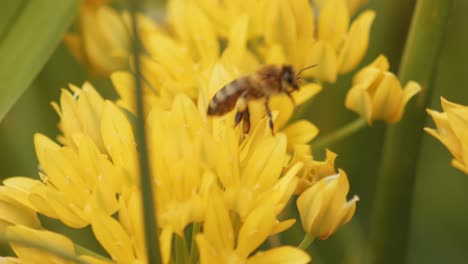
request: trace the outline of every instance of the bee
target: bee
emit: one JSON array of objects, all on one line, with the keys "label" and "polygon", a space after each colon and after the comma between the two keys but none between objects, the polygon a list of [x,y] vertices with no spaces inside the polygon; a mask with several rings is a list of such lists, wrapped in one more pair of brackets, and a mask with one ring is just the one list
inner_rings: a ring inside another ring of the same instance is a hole
[{"label": "bee", "polygon": [[265,65],[258,69],[255,73],[241,77],[232,81],[226,85],[214,95],[209,104],[207,112],[207,116],[221,116],[231,111],[236,107],[237,111],[235,118],[235,127],[243,120],[243,131],[246,135],[250,129],[250,116],[248,106],[248,101],[264,99],[264,107],[269,120],[269,126],[272,132],[274,131],[272,115],[269,105],[269,101],[270,97],[283,93],[287,95],[296,107],[296,104],[291,94],[293,92],[299,90],[300,75],[304,70],[317,66],[313,65],[301,69],[296,75],[292,65],[276,65],[272,64]]}]

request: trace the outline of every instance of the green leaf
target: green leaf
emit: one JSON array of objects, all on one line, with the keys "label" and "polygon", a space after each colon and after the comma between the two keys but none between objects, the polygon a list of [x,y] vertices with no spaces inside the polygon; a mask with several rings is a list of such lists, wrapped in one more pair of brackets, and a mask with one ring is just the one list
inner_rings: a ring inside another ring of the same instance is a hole
[{"label": "green leaf", "polygon": [[49,58],[62,39],[64,33],[73,20],[77,10],[78,2],[75,0],[51,0],[31,1],[25,0],[21,1],[18,0],[14,1],[5,1],[0,9],[0,56],[1,60],[0,67],[0,121],[5,115],[31,83]]},{"label": "green leaf", "polygon": [[416,6],[398,76],[403,84],[410,80],[414,80],[420,83],[423,89],[406,107],[405,114],[400,122],[388,128],[385,137],[382,162],[377,185],[376,196],[374,203],[375,208],[371,227],[370,250],[370,264],[406,263],[410,234],[410,229],[415,178],[420,158],[424,123],[427,115],[426,108],[431,98],[434,78],[444,41],[444,36],[446,31],[453,0],[419,0]]}]

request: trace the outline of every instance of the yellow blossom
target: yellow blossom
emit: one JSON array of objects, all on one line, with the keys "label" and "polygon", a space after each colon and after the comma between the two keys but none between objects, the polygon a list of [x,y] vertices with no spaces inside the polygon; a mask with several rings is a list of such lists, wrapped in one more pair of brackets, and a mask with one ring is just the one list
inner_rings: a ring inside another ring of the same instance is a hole
[{"label": "yellow blossom", "polygon": [[[44,244],[54,248],[59,249],[63,252],[73,255],[75,254],[75,249],[72,241],[65,236],[48,231],[32,229],[21,225],[8,227],[6,234],[7,236],[21,239],[26,239],[32,242]],[[37,263],[41,264],[50,263],[61,263],[59,264],[74,263],[71,261],[67,261],[51,253],[41,250],[35,249],[18,243],[11,243],[12,250],[14,251],[20,263]]]},{"label": "yellow blossom", "polygon": [[73,94],[63,88],[60,98],[60,105],[54,102],[52,104],[60,118],[59,128],[63,134],[57,139],[64,145],[76,147],[74,144],[73,135],[79,133],[84,133],[91,137],[102,153],[105,149],[100,132],[100,120],[104,104],[104,100],[90,83],[84,83],[81,89],[73,85],[70,85]]},{"label": "yellow blossom", "polygon": [[198,244],[200,253],[200,263],[308,263],[311,259],[306,253],[299,249],[288,246],[284,246],[251,255],[253,251],[271,235],[275,233],[275,226],[277,223],[275,209],[267,205],[264,205],[256,210],[251,212],[243,223],[238,232],[235,232],[232,221],[229,216],[228,210],[219,196],[213,194],[213,199],[206,212],[205,227],[202,234],[197,235],[196,240]]},{"label": "yellow blossom", "polygon": [[89,71],[96,76],[106,76],[116,70],[128,68],[128,61],[130,46],[130,36],[129,31],[120,15],[112,9],[104,5],[95,5],[86,3],[80,6],[80,14],[78,24],[79,33],[70,33],[65,36],[65,42],[68,46],[78,61],[89,66]]},{"label": "yellow blossom", "polygon": [[421,90],[420,85],[412,80],[408,82],[404,89],[402,89],[400,82],[394,74],[388,71],[389,65],[387,58],[381,54],[376,60],[356,74],[353,80],[353,86],[349,91],[346,98],[345,106],[349,109],[365,117],[370,125],[375,120],[383,120],[389,123],[394,123],[399,121],[402,117],[404,108],[409,100]]},{"label": "yellow blossom", "polygon": [[432,110],[427,110],[429,114],[433,119],[436,125],[436,129],[424,128],[426,132],[438,139],[449,151],[454,157],[451,164],[456,168],[465,173],[468,174],[468,134],[465,132],[468,131],[468,107],[450,102],[443,98],[441,98],[441,103],[443,112],[439,112]]},{"label": "yellow blossom", "polygon": [[349,190],[349,184],[347,176],[344,171],[340,170],[337,174],[326,177],[316,183],[302,193],[297,200],[297,205],[301,218],[303,228],[308,234],[321,240],[326,239],[332,234],[341,226],[349,222],[354,214],[356,207],[356,202],[360,199],[355,195],[351,200],[347,201],[346,196]]},{"label": "yellow blossom", "polygon": [[[271,0],[249,1],[241,1],[233,0],[227,1],[202,0],[198,1],[188,1],[202,9],[211,23],[203,22],[211,28],[216,30],[220,37],[231,37],[232,32],[239,32],[231,29],[236,26],[238,17],[245,17],[248,25],[240,39],[246,38],[253,48],[268,63],[280,63],[287,61],[299,69],[317,63],[321,66],[304,73],[304,76],[314,77],[322,81],[335,82],[338,74],[343,74],[352,70],[357,66],[364,56],[368,46],[370,28],[375,16],[374,11],[366,10],[359,15],[354,21],[350,21],[351,14],[366,1],[347,0],[317,1],[312,5],[308,0],[288,1]],[[171,20],[177,20],[178,12],[172,12],[169,16]],[[180,5],[180,1],[173,1],[175,6]],[[275,56],[284,60],[271,60]],[[181,32],[182,26],[178,26],[178,31]]]},{"label": "yellow blossom", "polygon": [[300,180],[297,186],[295,193],[300,195],[304,191],[318,181],[325,177],[330,176],[336,174],[336,170],[334,165],[337,154],[327,149],[326,152],[326,157],[325,161],[317,161],[313,159],[309,145],[296,145],[294,150],[293,159],[292,163],[299,161],[304,163],[304,167],[299,174]]}]

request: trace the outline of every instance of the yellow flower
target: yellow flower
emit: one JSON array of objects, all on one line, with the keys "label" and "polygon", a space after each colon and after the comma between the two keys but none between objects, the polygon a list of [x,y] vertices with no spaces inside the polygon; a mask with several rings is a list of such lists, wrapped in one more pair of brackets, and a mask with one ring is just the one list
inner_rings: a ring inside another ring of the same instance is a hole
[{"label": "yellow flower", "polygon": [[72,135],[80,133],[86,134],[91,137],[92,140],[101,152],[106,151],[102,139],[100,129],[100,121],[102,114],[104,104],[104,100],[90,83],[84,83],[81,89],[73,85],[70,85],[73,94],[63,88],[60,98],[60,105],[54,102],[53,101],[52,105],[60,117],[60,121],[58,126],[62,133],[62,135],[58,137],[59,142],[67,146],[76,147]]},{"label": "yellow flower", "polygon": [[251,255],[253,251],[267,239],[267,237],[275,233],[275,227],[277,223],[275,209],[268,205],[264,205],[251,212],[243,223],[238,232],[234,230],[233,224],[229,214],[228,208],[224,205],[223,200],[219,195],[212,195],[212,201],[207,209],[203,233],[196,236],[196,240],[199,247],[200,255],[200,263],[304,263],[308,263],[311,259],[306,253],[296,247],[284,246]]},{"label": "yellow flower", "polygon": [[300,195],[297,201],[297,205],[301,219],[303,228],[308,234],[321,240],[326,239],[332,234],[341,226],[349,222],[354,214],[356,207],[356,202],[360,199],[355,195],[351,200],[347,201],[346,196],[349,190],[349,184],[347,176],[344,171],[339,170],[338,174],[326,177],[314,184]]},{"label": "yellow flower", "polygon": [[452,165],[466,174],[468,174],[468,134],[465,132],[468,131],[468,107],[450,102],[443,98],[441,98],[441,103],[443,112],[439,112],[432,110],[427,110],[429,114],[433,119],[436,125],[436,129],[424,128],[424,130],[437,139],[445,146],[454,157],[452,161]]},{"label": "yellow flower", "polygon": [[[4,234],[7,227],[11,225],[22,225],[37,229],[41,227],[39,220],[37,217],[36,212],[30,208],[16,201],[14,197],[10,197],[10,193],[8,193],[6,186],[0,186],[0,235]],[[3,184],[8,184],[7,182]]]},{"label": "yellow flower", "polygon": [[112,72],[116,70],[128,68],[128,60],[130,48],[130,39],[131,35],[128,27],[126,26],[122,16],[112,9],[104,5],[96,5],[89,3],[83,3],[80,8],[80,12],[78,24],[78,33],[68,33],[65,37],[64,41],[70,49],[72,53],[79,62],[88,65],[90,73],[96,76],[107,76]]},{"label": "yellow flower", "polygon": [[404,108],[409,100],[421,90],[420,85],[412,80],[408,82],[404,89],[402,89],[400,82],[396,76],[388,71],[389,67],[389,63],[385,56],[381,55],[369,65],[358,72],[353,79],[353,86],[349,91],[346,98],[345,106],[349,109],[365,117],[370,125],[375,120],[383,120],[389,123],[394,123],[399,121],[402,117]]},{"label": "yellow flower", "polygon": [[[6,236],[13,237],[20,239],[26,239],[32,242],[39,243],[58,249],[65,253],[73,255],[75,254],[75,249],[72,241],[65,236],[48,231],[32,229],[21,225],[7,227]],[[19,263],[70,263],[70,264],[75,262],[65,260],[51,253],[45,251],[32,248],[21,244],[11,243],[11,247],[17,257]]]},{"label": "yellow flower", "polygon": [[[251,131],[245,136],[240,126],[234,127],[235,110],[221,117],[207,117],[209,99],[227,83],[246,74],[250,74],[264,63],[292,64],[297,68],[323,62],[327,75],[310,72],[305,76],[321,76],[321,80],[334,81],[335,76],[356,66],[367,49],[368,30],[374,16],[372,11],[364,13],[350,27],[348,4],[342,1],[332,1],[333,5],[324,4],[319,11],[319,24],[315,25],[314,10],[308,1],[224,1],[210,7],[211,0],[188,1],[170,0],[167,21],[169,31],[164,31],[143,16],[139,16],[141,40],[146,51],[141,54],[144,100],[144,116],[148,138],[149,162],[151,170],[163,263],[169,263],[178,252],[173,253],[173,238],[184,241],[187,228],[200,226],[202,232],[193,236],[196,240],[202,263],[244,262],[267,263],[273,262],[306,263],[311,259],[305,252],[294,247],[279,247],[260,252],[255,251],[270,236],[281,232],[294,225],[295,219],[279,221],[279,216],[297,189],[300,181],[304,190],[298,201],[309,200],[312,193],[321,199],[312,207],[319,212],[313,220],[309,216],[303,223],[314,222],[314,229],[324,239],[351,218],[355,207],[355,200],[346,203],[345,197],[349,186],[344,172],[335,175],[334,162],[336,154],[328,152],[325,162],[313,161],[307,143],[317,135],[319,129],[305,119],[289,123],[295,107],[286,95],[273,97],[270,102],[275,130],[270,131],[262,100],[249,102],[251,113]],[[132,121],[135,115],[133,74],[123,71],[128,61],[129,29],[128,13],[118,14],[103,5],[89,11],[85,5],[81,15],[90,19],[82,22],[82,55],[96,74],[107,75],[112,71],[111,79],[120,97],[116,102],[104,100],[88,82],[80,88],[71,85],[72,93],[63,89],[60,103],[52,104],[60,117],[60,145],[40,134],[35,135],[35,145],[40,167],[41,181],[18,177],[6,181],[4,190],[0,192],[29,209],[60,221],[74,229],[90,225],[95,237],[111,258],[102,260],[89,256],[81,256],[92,263],[147,263],[146,249],[154,245],[145,245],[136,143]],[[303,103],[321,90],[318,84],[303,84],[300,91],[292,95],[297,104]],[[213,11],[221,11],[221,6],[228,7],[222,13],[230,23],[216,24],[220,17]],[[302,202],[297,202],[301,212],[312,209]],[[317,42],[332,53],[324,53],[316,48]],[[327,32],[328,23],[337,25],[334,32]],[[341,18],[330,11],[334,8],[345,15]],[[315,26],[320,34],[314,36]]]},{"label": "yellow flower", "polygon": [[[351,22],[350,17],[355,10],[366,2],[361,0],[349,0],[315,1],[314,6],[307,0],[290,1],[272,0],[248,1],[244,0],[240,1],[234,0],[225,1],[202,0],[189,2],[196,7],[196,13],[200,9],[204,11],[204,19],[203,24],[216,31],[220,37],[231,39],[233,32],[242,35],[239,39],[245,39],[260,58],[267,63],[283,63],[287,61],[299,69],[314,64],[321,65],[303,74],[305,76],[314,77],[322,81],[335,82],[338,74],[343,74],[352,70],[357,66],[364,56],[368,46],[370,27],[376,14],[369,10],[365,11],[357,17],[355,21]],[[180,21],[180,0],[171,0],[174,11],[169,14],[170,21],[179,21],[179,24],[172,23],[178,32],[190,32]],[[244,31],[233,30],[242,16],[247,26]]]},{"label": "yellow flower", "polygon": [[300,179],[296,189],[295,193],[299,195],[315,183],[325,177],[330,176],[336,174],[335,165],[334,165],[337,154],[327,149],[326,152],[326,157],[325,161],[317,161],[313,159],[309,145],[296,145],[294,151],[292,164],[297,161],[304,163],[304,167],[298,175]]}]

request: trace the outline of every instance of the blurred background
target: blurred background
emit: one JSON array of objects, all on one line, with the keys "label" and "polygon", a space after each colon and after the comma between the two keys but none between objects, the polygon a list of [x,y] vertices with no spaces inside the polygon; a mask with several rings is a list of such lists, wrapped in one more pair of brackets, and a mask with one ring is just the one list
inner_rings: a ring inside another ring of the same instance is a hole
[{"label": "blurred background", "polygon": [[[417,169],[416,187],[413,202],[411,235],[408,263],[468,263],[468,177],[450,166],[451,156],[441,143],[424,133]],[[117,97],[108,79],[91,79],[85,68],[77,63],[62,42],[55,49],[32,83],[0,123],[0,179],[18,175],[38,178],[38,163],[34,153],[33,133],[40,132],[54,139],[58,134],[57,124],[58,117],[50,105],[51,101],[59,101],[60,89],[67,87],[69,83],[80,85],[89,79],[107,99]],[[312,247],[313,263],[360,263],[367,248],[371,215],[375,192],[376,179],[381,158],[382,142],[386,126],[379,121],[371,126],[329,148],[338,153],[337,166],[347,171],[351,186],[350,194],[358,194],[361,199],[354,219],[328,240],[315,242]],[[459,104],[468,105],[468,15],[468,0],[454,0],[440,59],[433,77],[435,85],[430,105],[431,109],[440,110],[440,95]],[[367,64],[383,52],[389,59],[393,73],[397,71],[416,0],[385,1],[381,0],[370,0],[369,5],[378,12],[372,29],[369,51],[361,65]],[[303,115],[317,125],[324,134],[356,118],[355,114],[344,108],[344,98],[349,87],[352,73],[341,77],[336,84],[327,86],[306,108]],[[88,239],[80,231],[67,229],[55,220],[41,219],[48,228],[68,232],[75,242]],[[299,223],[282,238],[295,244],[302,239],[302,232]],[[428,116],[426,126],[435,127]],[[159,7],[165,3],[158,3],[154,8]],[[401,146],[401,151],[405,152],[405,146]],[[318,158],[324,153],[317,153]],[[0,30],[6,25],[0,25]],[[399,186],[393,186],[397,191]]]}]

